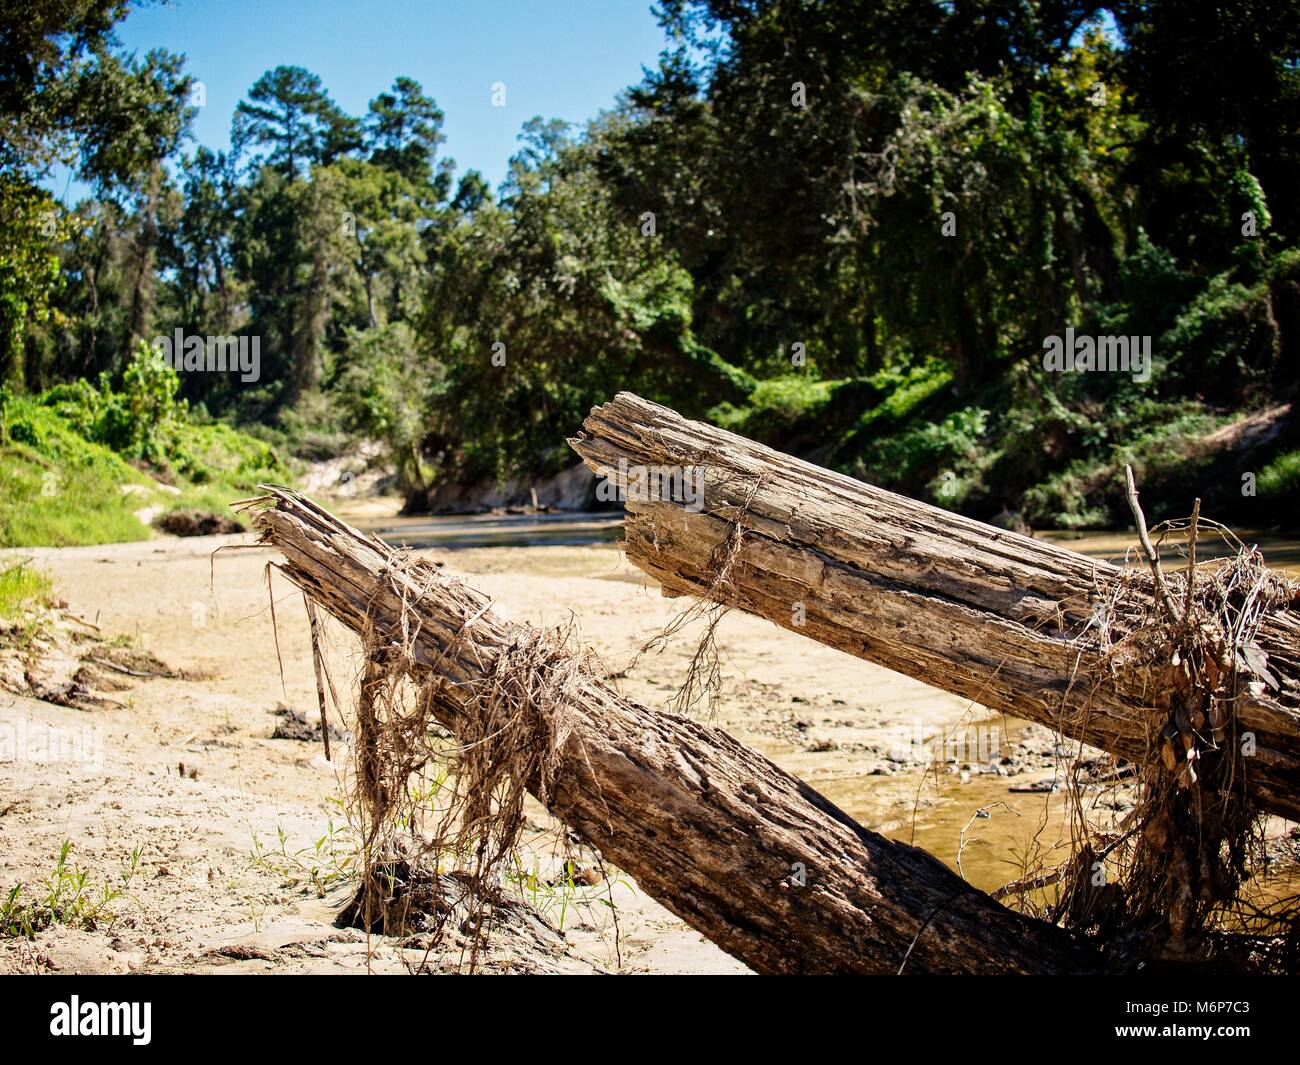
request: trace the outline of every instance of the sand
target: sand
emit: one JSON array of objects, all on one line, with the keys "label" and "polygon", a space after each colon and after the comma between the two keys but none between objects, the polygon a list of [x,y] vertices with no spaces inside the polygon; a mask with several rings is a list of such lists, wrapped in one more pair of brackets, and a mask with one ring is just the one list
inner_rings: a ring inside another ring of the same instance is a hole
[{"label": "sand", "polygon": [[[335,743],[335,763],[325,762],[319,742],[272,738],[280,703],[318,720],[306,620],[298,592],[276,578],[279,655],[268,606],[265,565],[274,555],[237,535],[66,549],[27,549],[73,612],[98,625],[103,636],[149,651],[182,677],[123,678],[117,704],[82,711],[0,692],[0,724],[29,738],[28,758],[10,748],[0,765],[0,899],[15,882],[37,895],[64,842],[96,891],[108,883],[123,890],[93,931],[54,926],[34,939],[0,941],[0,971],[122,972],[213,971],[343,972],[454,968],[463,961],[456,941],[428,954],[426,942],[385,940],[332,926],[333,914],[346,896],[347,830],[341,804],[347,744]],[[719,629],[725,687],[712,719],[824,792],[869,827],[928,848],[974,882],[988,889],[1015,878],[1035,843],[1048,848],[1061,839],[1060,797],[1027,789],[1049,787],[1057,760],[1050,735],[750,617],[731,614]],[[576,619],[579,635],[605,658],[625,694],[653,706],[665,706],[680,686],[693,645],[690,634],[627,669],[635,650],[662,628],[677,605],[659,596],[613,546],[492,548],[425,552],[494,597],[502,613],[540,625]],[[517,929],[495,941],[483,967],[489,971],[620,972],[744,972],[744,968],[623,878],[569,895],[542,889],[539,908],[560,934]],[[540,808],[533,811],[527,851],[546,879],[559,834]],[[332,622],[328,639],[336,677],[353,677],[359,664],[354,638]],[[73,755],[45,761],[33,740],[51,729],[82,743]],[[923,741],[940,730],[955,734],[959,745],[936,763]],[[123,885],[135,849],[139,866]]]}]

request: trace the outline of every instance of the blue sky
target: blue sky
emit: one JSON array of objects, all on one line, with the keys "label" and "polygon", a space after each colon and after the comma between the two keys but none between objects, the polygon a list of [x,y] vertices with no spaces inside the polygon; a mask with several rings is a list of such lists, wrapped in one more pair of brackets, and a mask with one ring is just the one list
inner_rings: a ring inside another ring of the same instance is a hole
[{"label": "blue sky", "polygon": [[[456,159],[458,174],[477,167],[494,187],[504,176],[521,125],[534,115],[580,122],[613,105],[617,93],[640,79],[642,66],[654,66],[665,39],[646,0],[173,0],[135,9],[117,29],[123,45],[141,54],[156,46],[187,55],[186,69],[206,86],[206,101],[192,127],[196,143],[227,149],[234,107],[260,75],[276,65],[300,65],[319,75],[335,101],[349,114],[364,115],[368,101],[389,88],[396,75],[413,76],[446,113],[444,153]],[[55,194],[72,202],[85,193],[63,171],[48,184]],[[506,107],[492,107],[491,85],[499,81],[506,85]]]}]

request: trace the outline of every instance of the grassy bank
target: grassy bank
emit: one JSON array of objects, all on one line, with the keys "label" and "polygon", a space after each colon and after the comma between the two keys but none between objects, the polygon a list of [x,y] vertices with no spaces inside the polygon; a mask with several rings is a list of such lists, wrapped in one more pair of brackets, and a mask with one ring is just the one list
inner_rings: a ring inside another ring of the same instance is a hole
[{"label": "grassy bank", "polygon": [[1136,302],[1107,309],[1108,318],[1093,323],[1098,333],[1152,334],[1149,373],[1043,373],[1039,352],[1007,351],[978,380],[959,385],[949,363],[939,359],[912,360],[869,376],[818,380],[814,366],[758,383],[740,403],[718,404],[706,416],[727,428],[867,481],[978,518],[1046,528],[1103,529],[1129,525],[1122,485],[1124,465],[1134,466],[1151,520],[1188,514],[1193,498],[1201,496],[1206,513],[1226,523],[1255,528],[1300,528],[1300,422],[1291,412],[1295,383],[1285,381],[1290,352],[1272,316],[1300,313],[1300,256],[1285,252],[1268,261],[1251,261],[1154,308]]},{"label": "grassy bank", "polygon": [[106,380],[95,386],[81,380],[32,397],[1,393],[4,425],[0,434],[0,547],[67,546],[148,539],[152,534],[148,520],[171,511],[192,509],[225,514],[227,504],[263,480],[286,481],[290,475],[271,447],[223,424],[201,422],[177,396],[178,379],[174,370],[154,364],[140,351],[117,391]]}]

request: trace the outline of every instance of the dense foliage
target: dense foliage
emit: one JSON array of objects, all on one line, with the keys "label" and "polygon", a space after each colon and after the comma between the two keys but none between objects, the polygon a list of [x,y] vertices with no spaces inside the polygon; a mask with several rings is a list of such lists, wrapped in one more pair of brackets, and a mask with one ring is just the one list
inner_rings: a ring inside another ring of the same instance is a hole
[{"label": "dense foliage", "polygon": [[[222,373],[184,373],[179,394],[200,418],[219,417],[313,453],[354,432],[383,440],[413,501],[438,484],[557,472],[572,459],[564,444],[591,405],[628,388],[870,480],[984,517],[1021,515],[1038,526],[1122,521],[1116,470],[1134,461],[1157,514],[1200,493],[1220,516],[1253,524],[1290,520],[1300,440],[1278,408],[1294,398],[1300,347],[1300,29],[1293,1],[1124,3],[880,0],[663,0],[658,11],[671,43],[653,70],[582,130],[534,118],[499,190],[441,154],[443,113],[415,80],[400,76],[357,117],[343,112],[311,71],[282,65],[257,80],[233,116],[231,153],[186,148],[191,86],[179,56],[124,57],[111,32],[127,6],[118,0],[44,4],[39,19],[1,0],[0,365],[14,390],[46,390],[113,450],[152,463],[189,461],[115,429],[139,342],[174,333],[260,338],[261,376],[253,383]],[[1042,341],[1069,328],[1088,334],[1151,337],[1152,374],[1046,372]],[[97,194],[66,212],[37,187],[52,159],[71,161]]]}]

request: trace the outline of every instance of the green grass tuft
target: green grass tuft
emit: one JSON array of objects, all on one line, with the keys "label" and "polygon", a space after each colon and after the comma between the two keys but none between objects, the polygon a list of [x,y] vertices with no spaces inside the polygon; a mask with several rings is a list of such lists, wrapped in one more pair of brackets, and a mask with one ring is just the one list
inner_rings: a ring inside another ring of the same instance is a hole
[{"label": "green grass tuft", "polygon": [[33,610],[41,607],[48,601],[51,590],[50,581],[44,574],[34,568],[28,559],[5,564],[0,562],[0,621],[13,622],[19,621]]},{"label": "green grass tuft", "polygon": [[92,887],[88,872],[69,862],[72,841],[64,840],[53,870],[38,887],[29,890],[23,883],[15,884],[0,900],[0,938],[31,938],[53,925],[63,925],[80,930],[93,930],[112,926],[117,917],[114,905],[124,897],[132,879],[138,871],[141,853],[137,846],[115,882],[106,880],[102,885]]},{"label": "green grass tuft", "polygon": [[1281,453],[1259,473],[1257,480],[1257,493],[1259,497],[1280,504],[1289,501],[1293,504],[1300,496],[1300,450]]}]

